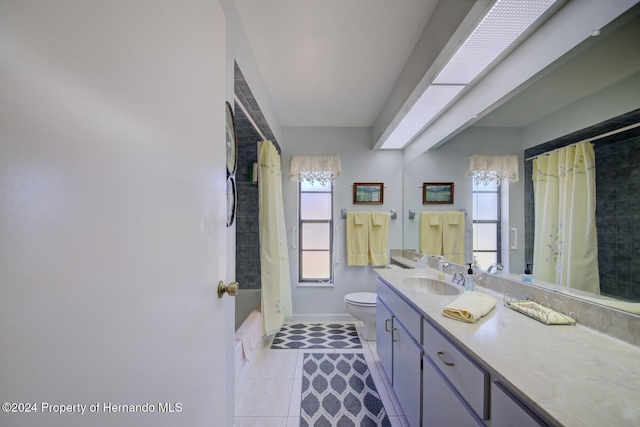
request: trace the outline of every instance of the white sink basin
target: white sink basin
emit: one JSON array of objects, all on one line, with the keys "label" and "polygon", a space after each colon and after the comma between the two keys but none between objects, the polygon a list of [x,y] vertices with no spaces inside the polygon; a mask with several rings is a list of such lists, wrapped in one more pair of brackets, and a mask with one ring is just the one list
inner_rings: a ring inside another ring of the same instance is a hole
[{"label": "white sink basin", "polygon": [[461,293],[463,288],[458,286],[434,279],[425,277],[410,277],[403,280],[404,284],[414,290],[436,295],[457,295]]}]

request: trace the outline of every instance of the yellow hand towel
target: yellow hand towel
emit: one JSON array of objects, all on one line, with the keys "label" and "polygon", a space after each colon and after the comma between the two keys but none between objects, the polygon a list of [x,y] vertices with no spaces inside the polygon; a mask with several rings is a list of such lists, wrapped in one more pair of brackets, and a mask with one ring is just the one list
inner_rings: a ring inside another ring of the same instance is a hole
[{"label": "yellow hand towel", "polygon": [[362,225],[367,224],[369,216],[369,213],[365,212],[355,212],[353,213],[354,219],[354,224],[357,225]]},{"label": "yellow hand towel", "polygon": [[456,224],[456,226],[459,222],[458,219],[459,221],[460,212],[447,212],[447,218],[448,224]]},{"label": "yellow hand towel", "polygon": [[465,264],[465,217],[463,212],[443,212],[441,220],[442,224],[442,248],[443,254],[448,261],[458,264]]},{"label": "yellow hand towel", "polygon": [[387,212],[375,211],[371,213],[371,224],[369,228],[369,259],[372,266],[381,266],[389,264],[388,235],[388,229],[389,215]]},{"label": "yellow hand towel", "polygon": [[372,224],[375,226],[380,226],[388,222],[388,218],[389,214],[386,212],[377,211],[373,211],[372,213],[371,211]]},{"label": "yellow hand towel", "polygon": [[[364,266],[368,265],[369,259],[369,230],[370,214],[365,212],[347,212],[346,234],[347,254],[347,266]],[[359,216],[364,219],[362,224],[356,224],[356,216]]]},{"label": "yellow hand towel", "polygon": [[433,226],[441,224],[440,223],[440,216],[441,216],[439,212],[428,212],[426,213],[429,219],[429,225]]},{"label": "yellow hand towel", "polygon": [[450,304],[444,307],[443,313],[446,317],[470,323],[474,323],[489,312],[490,312],[497,302],[497,300],[489,295],[474,291],[465,291],[463,294]]},{"label": "yellow hand towel", "polygon": [[[429,255],[438,256],[442,255],[442,224],[440,224],[440,212],[421,212],[420,221],[419,240],[421,253]],[[436,224],[431,224],[433,220]]]}]

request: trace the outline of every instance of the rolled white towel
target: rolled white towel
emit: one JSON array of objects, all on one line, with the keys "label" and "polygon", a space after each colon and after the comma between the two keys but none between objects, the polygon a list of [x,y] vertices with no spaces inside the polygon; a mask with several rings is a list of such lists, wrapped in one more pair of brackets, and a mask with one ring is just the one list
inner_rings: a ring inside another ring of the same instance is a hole
[{"label": "rolled white towel", "polygon": [[471,323],[475,322],[491,311],[493,307],[497,304],[497,300],[489,295],[474,291],[465,291],[463,294],[450,304],[444,307],[443,314],[447,317],[458,320]]}]

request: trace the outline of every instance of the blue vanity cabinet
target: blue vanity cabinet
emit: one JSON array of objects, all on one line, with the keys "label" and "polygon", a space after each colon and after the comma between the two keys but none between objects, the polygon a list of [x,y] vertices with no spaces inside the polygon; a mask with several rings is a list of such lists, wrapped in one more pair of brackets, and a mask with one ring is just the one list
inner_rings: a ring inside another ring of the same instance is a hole
[{"label": "blue vanity cabinet", "polygon": [[491,365],[482,360],[451,333],[447,326],[453,321],[431,317],[429,309],[421,309],[397,288],[378,277],[376,284],[377,298],[377,352],[394,392],[411,427],[535,427],[553,425],[553,420],[533,409],[536,405],[527,405],[526,398],[510,385],[503,384],[500,376]]},{"label": "blue vanity cabinet", "polygon": [[377,279],[377,289],[376,321],[377,337],[376,348],[384,369],[410,426],[415,427],[421,426],[421,394],[422,384],[421,367],[423,351],[420,343],[422,335],[421,330],[422,315],[415,309],[382,280]]}]

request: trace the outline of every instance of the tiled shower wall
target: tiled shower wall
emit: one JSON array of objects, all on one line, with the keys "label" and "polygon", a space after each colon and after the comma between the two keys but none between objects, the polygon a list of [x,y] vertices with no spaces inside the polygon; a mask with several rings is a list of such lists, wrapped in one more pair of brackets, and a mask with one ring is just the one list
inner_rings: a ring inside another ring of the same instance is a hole
[{"label": "tiled shower wall", "polygon": [[[258,205],[258,184],[249,181],[249,171],[252,163],[257,161],[257,142],[262,139],[241,109],[236,105],[234,110],[238,147],[238,165],[236,173],[237,198],[236,217],[236,277],[241,289],[261,289],[260,273],[259,228]],[[234,92],[251,117],[265,137],[273,142],[280,153],[280,148],[255,99],[240,69],[236,63],[234,75]]]},{"label": "tiled shower wall", "polygon": [[[640,127],[631,130],[593,141],[596,161],[596,217],[598,240],[598,259],[601,293],[640,301]],[[640,122],[640,109],[557,139],[533,148],[525,150],[525,159],[533,156],[632,124]],[[532,161],[525,161],[525,203],[526,263],[532,262],[533,255],[534,217],[532,173]]]}]

